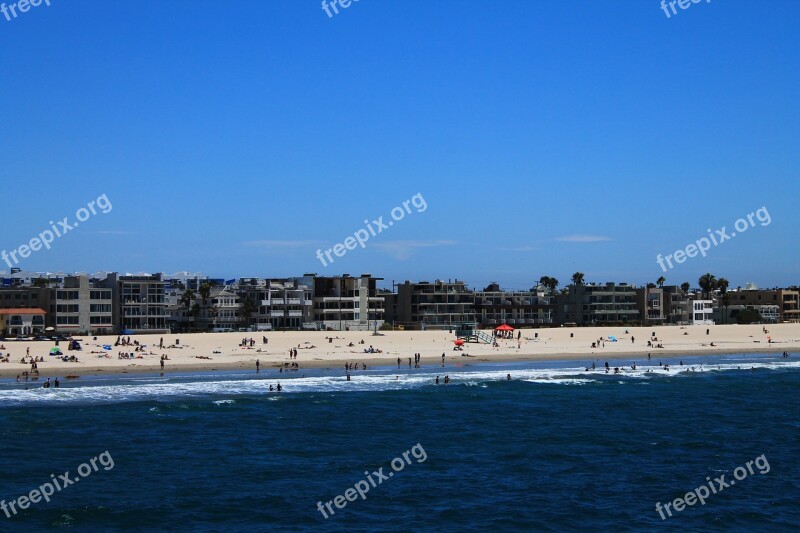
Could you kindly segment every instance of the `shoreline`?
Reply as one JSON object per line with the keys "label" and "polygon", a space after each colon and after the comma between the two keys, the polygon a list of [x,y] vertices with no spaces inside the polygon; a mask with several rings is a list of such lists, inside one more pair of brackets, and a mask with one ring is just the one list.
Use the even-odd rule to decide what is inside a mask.
{"label": "shoreline", "polygon": [[[343,374],[345,363],[367,364],[368,368],[396,366],[405,369],[416,352],[420,354],[422,367],[440,366],[443,354],[447,363],[502,363],[556,361],[577,361],[586,362],[612,360],[646,361],[649,352],[655,360],[708,355],[800,352],[800,324],[777,324],[773,325],[745,325],[557,328],[516,330],[510,339],[497,339],[497,345],[467,342],[460,351],[455,345],[455,334],[446,330],[426,331],[384,331],[375,336],[372,332],[352,331],[202,333],[162,335],[106,336],[81,338],[81,351],[68,351],[66,341],[57,346],[65,356],[77,355],[79,362],[66,362],[48,353],[55,348],[53,341],[0,341],[0,351],[9,362],[0,364],[0,379],[14,378],[32,369],[30,363],[19,362],[28,354],[44,360],[37,363],[40,378],[96,375],[161,373],[160,358],[166,356],[164,374],[255,369],[256,359],[264,372],[297,363],[300,370],[306,368],[340,370]],[[119,359],[119,353],[133,354],[136,359]],[[115,345],[118,338],[138,345]],[[298,354],[290,359],[290,350]]]}
{"label": "shoreline", "polygon": [[[735,349],[716,347],[706,351],[662,350],[652,353],[652,360],[647,360],[647,354],[617,353],[596,353],[588,354],[575,352],[543,354],[495,354],[491,358],[483,356],[449,356],[444,362],[450,366],[457,363],[466,364],[502,363],[561,362],[580,361],[585,363],[624,360],[644,364],[655,365],[654,361],[668,360],[672,361],[682,357],[722,357],[727,355],[772,354],[779,357],[784,350],[771,348]],[[175,375],[197,374],[215,371],[227,371],[248,370],[255,374],[255,362],[227,361],[220,360],[215,363],[210,362],[186,363],[160,368],[160,364],[131,364],[127,366],[111,365],[93,365],[89,367],[77,368],[61,367],[57,369],[42,369],[38,376],[30,376],[29,381],[45,380],[49,377],[59,377],[71,383],[82,377],[159,374],[164,376]],[[303,361],[298,370],[286,370],[286,380],[305,369],[339,371],[344,374],[344,363],[356,361],[343,359],[339,360],[319,360]],[[358,359],[358,364],[366,364],[368,369],[380,368],[389,369],[396,367],[396,359],[366,359]],[[261,363],[261,375],[274,374],[284,364],[279,362]],[[420,368],[434,368],[441,365],[441,357],[423,357],[420,361]],[[22,372],[3,368],[0,372],[0,379],[13,379]],[[402,359],[398,370],[408,370],[407,361]]]}

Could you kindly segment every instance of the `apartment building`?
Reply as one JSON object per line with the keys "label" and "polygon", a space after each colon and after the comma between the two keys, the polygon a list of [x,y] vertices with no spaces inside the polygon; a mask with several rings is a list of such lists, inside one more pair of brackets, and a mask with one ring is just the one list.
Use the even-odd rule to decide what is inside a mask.
{"label": "apartment building", "polygon": [[118,332],[129,331],[136,333],[168,333],[167,321],[169,317],[165,289],[166,283],[162,278],[162,274],[120,275],[112,272],[105,280],[98,281],[98,288],[110,289],[112,293],[112,311],[114,318],[114,323]]}
{"label": "apartment building", "polygon": [[437,280],[433,282],[422,281],[414,283],[407,281],[397,286],[397,322],[405,326],[416,327],[423,329],[444,329],[463,323],[476,323],[475,295],[473,291],[469,290],[462,280],[447,281]]}
{"label": "apartment building", "polygon": [[314,321],[313,303],[313,292],[314,284],[313,277],[303,276],[302,277],[278,279],[246,278],[240,279],[233,290],[239,298],[240,308],[240,316],[243,325],[261,331],[277,329],[299,329]]}
{"label": "apartment building", "polygon": [[610,282],[605,284],[594,284],[568,285],[566,293],[558,296],[558,308],[560,315],[561,323],[573,323],[579,325],[616,325],[641,322],[641,312],[637,303],[637,296],[635,287],[625,283],[616,283]]}
{"label": "apartment building", "polygon": [[102,285],[102,281],[93,279],[86,275],[79,274],[72,276],[65,276],[57,286],[49,288],[47,292],[47,326],[52,328],[58,334],[89,334],[93,335],[112,334],[115,330],[115,322],[113,310],[113,290]]}
{"label": "apartment building", "polygon": [[491,327],[503,324],[507,324],[518,327],[526,326],[547,325],[553,325],[556,306],[553,296],[549,296],[542,290],[532,289],[528,291],[503,291],[497,283],[492,283],[483,290],[473,293],[474,311],[477,322],[485,327]]}
{"label": "apartment building", "polygon": [[745,288],[745,289],[727,292],[729,306],[740,306],[757,309],[763,306],[775,306],[777,310],[770,307],[764,307],[762,317],[765,321],[774,322],[800,322],[800,289],[767,289]]}
{"label": "apartment building", "polygon": [[376,282],[384,278],[376,278],[368,274],[363,274],[359,277],[351,277],[348,273],[341,276],[320,277],[313,274],[306,274],[305,278],[313,282],[313,311],[314,321],[322,328],[336,330],[376,330],[384,323],[385,305],[384,299],[378,292]]}

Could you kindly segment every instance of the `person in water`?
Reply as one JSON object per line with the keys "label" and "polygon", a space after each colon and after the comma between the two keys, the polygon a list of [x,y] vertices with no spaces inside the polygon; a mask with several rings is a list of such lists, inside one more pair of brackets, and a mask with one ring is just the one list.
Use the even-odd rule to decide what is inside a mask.
{"label": "person in water", "polygon": [[507,380],[510,380],[508,381],[512,380],[511,375],[512,374],[507,374]]}
{"label": "person in water", "polygon": [[282,391],[282,387],[279,382],[277,385],[277,391],[280,392]]}
{"label": "person in water", "polygon": [[436,376],[435,380],[435,384],[438,385],[439,383],[439,376]]}

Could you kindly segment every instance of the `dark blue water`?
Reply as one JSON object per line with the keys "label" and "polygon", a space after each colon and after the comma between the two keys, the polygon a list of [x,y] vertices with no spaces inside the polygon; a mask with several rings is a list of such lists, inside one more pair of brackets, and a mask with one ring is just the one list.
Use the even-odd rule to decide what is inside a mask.
{"label": "dark blue water", "polygon": [[[301,530],[360,531],[568,530],[607,531],[678,529],[694,530],[791,531],[800,526],[800,402],[800,366],[775,357],[735,357],[719,368],[706,366],[703,372],[647,372],[643,369],[620,376],[544,365],[517,365],[431,369],[453,377],[449,386],[432,384],[434,373],[358,372],[348,384],[338,374],[283,380],[284,393],[269,395],[264,388],[275,381],[232,375],[182,379],[103,379],[59,391],[23,390],[7,383],[0,392],[0,456],[3,460],[0,495],[7,503],[68,471],[76,478],[79,465],[107,451],[106,460],[84,478],[9,518],[0,512],[1,531],[297,531]],[[763,455],[761,469],[695,505],[662,520],[656,508],[723,474],[729,483],[734,469]],[[317,509],[381,468],[387,478],[360,497],[326,517]],[[505,381],[507,371],[517,379]]]}

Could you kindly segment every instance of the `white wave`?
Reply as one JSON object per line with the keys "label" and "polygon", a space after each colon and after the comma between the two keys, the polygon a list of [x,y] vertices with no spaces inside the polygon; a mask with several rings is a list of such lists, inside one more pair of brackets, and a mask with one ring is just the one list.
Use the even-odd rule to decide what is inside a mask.
{"label": "white wave", "polygon": [[[20,386],[0,390],[0,404],[7,406],[34,403],[62,404],[67,403],[108,403],[179,398],[183,399],[222,396],[227,399],[213,401],[217,405],[233,403],[232,397],[247,395],[265,396],[274,401],[282,395],[295,393],[405,390],[433,386],[438,374],[441,387],[468,386],[486,387],[492,383],[506,382],[510,373],[513,380],[536,384],[582,385],[611,378],[622,383],[630,379],[645,380],[667,376],[685,378],[696,373],[755,370],[800,370],[800,362],[788,361],[772,361],[760,362],[752,361],[739,363],[671,365],[668,370],[655,366],[639,366],[634,370],[628,366],[620,373],[606,373],[604,368],[586,371],[585,367],[555,368],[514,368],[494,369],[494,365],[452,369],[440,373],[422,372],[396,374],[389,371],[371,374],[351,374],[351,381],[340,375],[330,375],[276,379],[223,379],[219,376],[207,377],[185,377],[183,381],[145,380],[122,378],[113,381],[108,377],[98,384],[88,381],[83,384],[71,382],[59,389],[44,389],[31,382],[28,390],[22,390]],[[283,392],[269,392],[268,387],[281,381]],[[450,377],[450,385],[443,384],[445,374]],[[190,408],[186,403],[179,407]]]}

